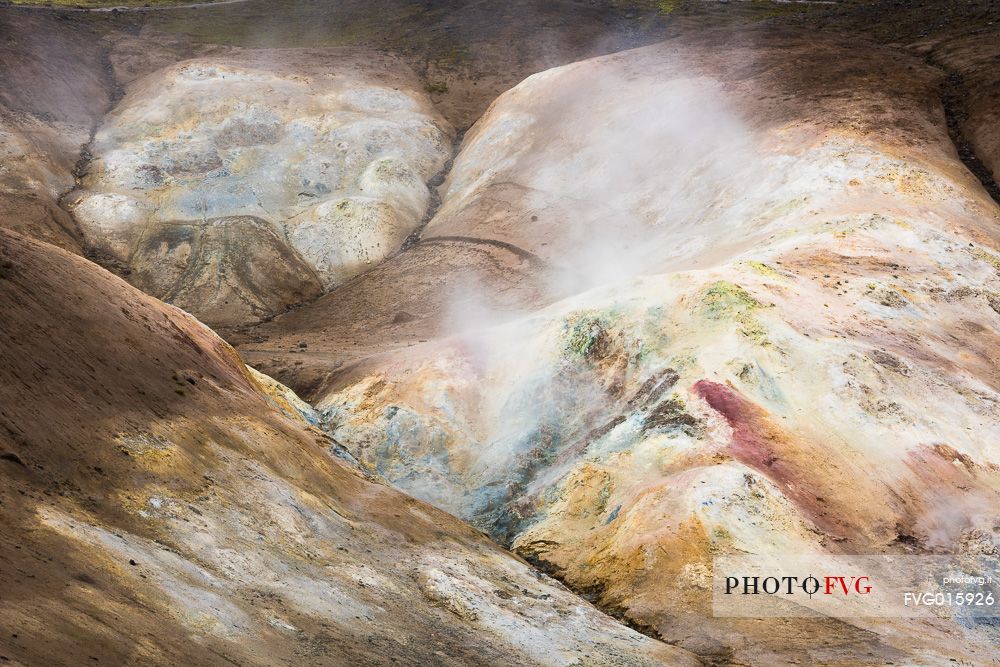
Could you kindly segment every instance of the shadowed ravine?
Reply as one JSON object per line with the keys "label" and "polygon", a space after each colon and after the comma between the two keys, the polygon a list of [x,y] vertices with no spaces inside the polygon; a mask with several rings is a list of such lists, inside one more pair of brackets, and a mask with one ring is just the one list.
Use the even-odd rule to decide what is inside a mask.
{"label": "shadowed ravine", "polygon": [[964,133],[963,126],[968,120],[968,113],[964,110],[961,95],[963,87],[963,80],[960,74],[948,71],[929,58],[929,63],[941,69],[946,75],[941,85],[941,101],[946,117],[949,135],[962,162],[980,182],[986,191],[999,206],[1000,204],[1000,188],[993,175],[976,154],[975,150]]}

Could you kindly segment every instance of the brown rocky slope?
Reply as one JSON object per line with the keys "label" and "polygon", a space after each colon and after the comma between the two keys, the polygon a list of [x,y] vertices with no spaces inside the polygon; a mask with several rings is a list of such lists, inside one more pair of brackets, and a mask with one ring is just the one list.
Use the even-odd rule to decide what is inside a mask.
{"label": "brown rocky slope", "polygon": [[187,314],[144,295],[89,262],[44,243],[4,231],[0,233],[0,451],[0,662],[17,665],[283,664],[374,665],[478,664],[482,663],[643,665],[692,662],[686,654],[621,626],[453,518],[362,475],[331,440],[267,396],[230,347]]}

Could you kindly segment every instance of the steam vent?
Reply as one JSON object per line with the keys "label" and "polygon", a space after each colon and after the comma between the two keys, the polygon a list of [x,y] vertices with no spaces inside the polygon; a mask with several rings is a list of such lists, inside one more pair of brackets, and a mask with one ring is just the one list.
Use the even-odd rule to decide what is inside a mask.
{"label": "steam vent", "polygon": [[1000,0],[0,0],[0,667],[636,667],[919,666],[998,667],[1000,656]]}

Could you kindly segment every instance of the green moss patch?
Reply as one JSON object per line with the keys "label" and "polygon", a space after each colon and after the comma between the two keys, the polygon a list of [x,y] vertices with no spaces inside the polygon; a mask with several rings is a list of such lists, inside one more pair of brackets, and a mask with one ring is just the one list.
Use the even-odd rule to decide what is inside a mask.
{"label": "green moss patch", "polygon": [[776,270],[763,262],[750,260],[746,264],[756,272],[764,276],[777,279],[783,276]]}
{"label": "green moss patch", "polygon": [[610,332],[611,322],[609,317],[594,313],[583,313],[564,322],[564,329],[566,333],[565,349],[568,354],[581,357],[591,361],[595,361],[603,357],[608,353],[612,343],[612,336]]}
{"label": "green moss patch", "polygon": [[726,281],[718,281],[713,283],[704,291],[701,302],[705,314],[712,319],[727,319],[760,308],[761,304],[748,292],[742,286]]}
{"label": "green moss patch", "polygon": [[999,274],[1000,272],[1000,258],[979,247],[970,250],[970,253],[975,257],[990,264]]}

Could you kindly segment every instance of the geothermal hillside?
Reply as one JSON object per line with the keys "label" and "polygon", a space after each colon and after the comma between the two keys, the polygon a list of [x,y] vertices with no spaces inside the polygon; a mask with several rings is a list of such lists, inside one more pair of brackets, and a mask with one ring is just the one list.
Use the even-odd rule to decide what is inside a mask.
{"label": "geothermal hillside", "polygon": [[992,0],[784,2],[745,0],[437,2],[325,0],[46,4],[0,3],[0,665],[943,665],[996,665],[1000,624],[935,618],[724,618],[712,614],[713,558],[738,554],[1000,554],[1000,5]]}

